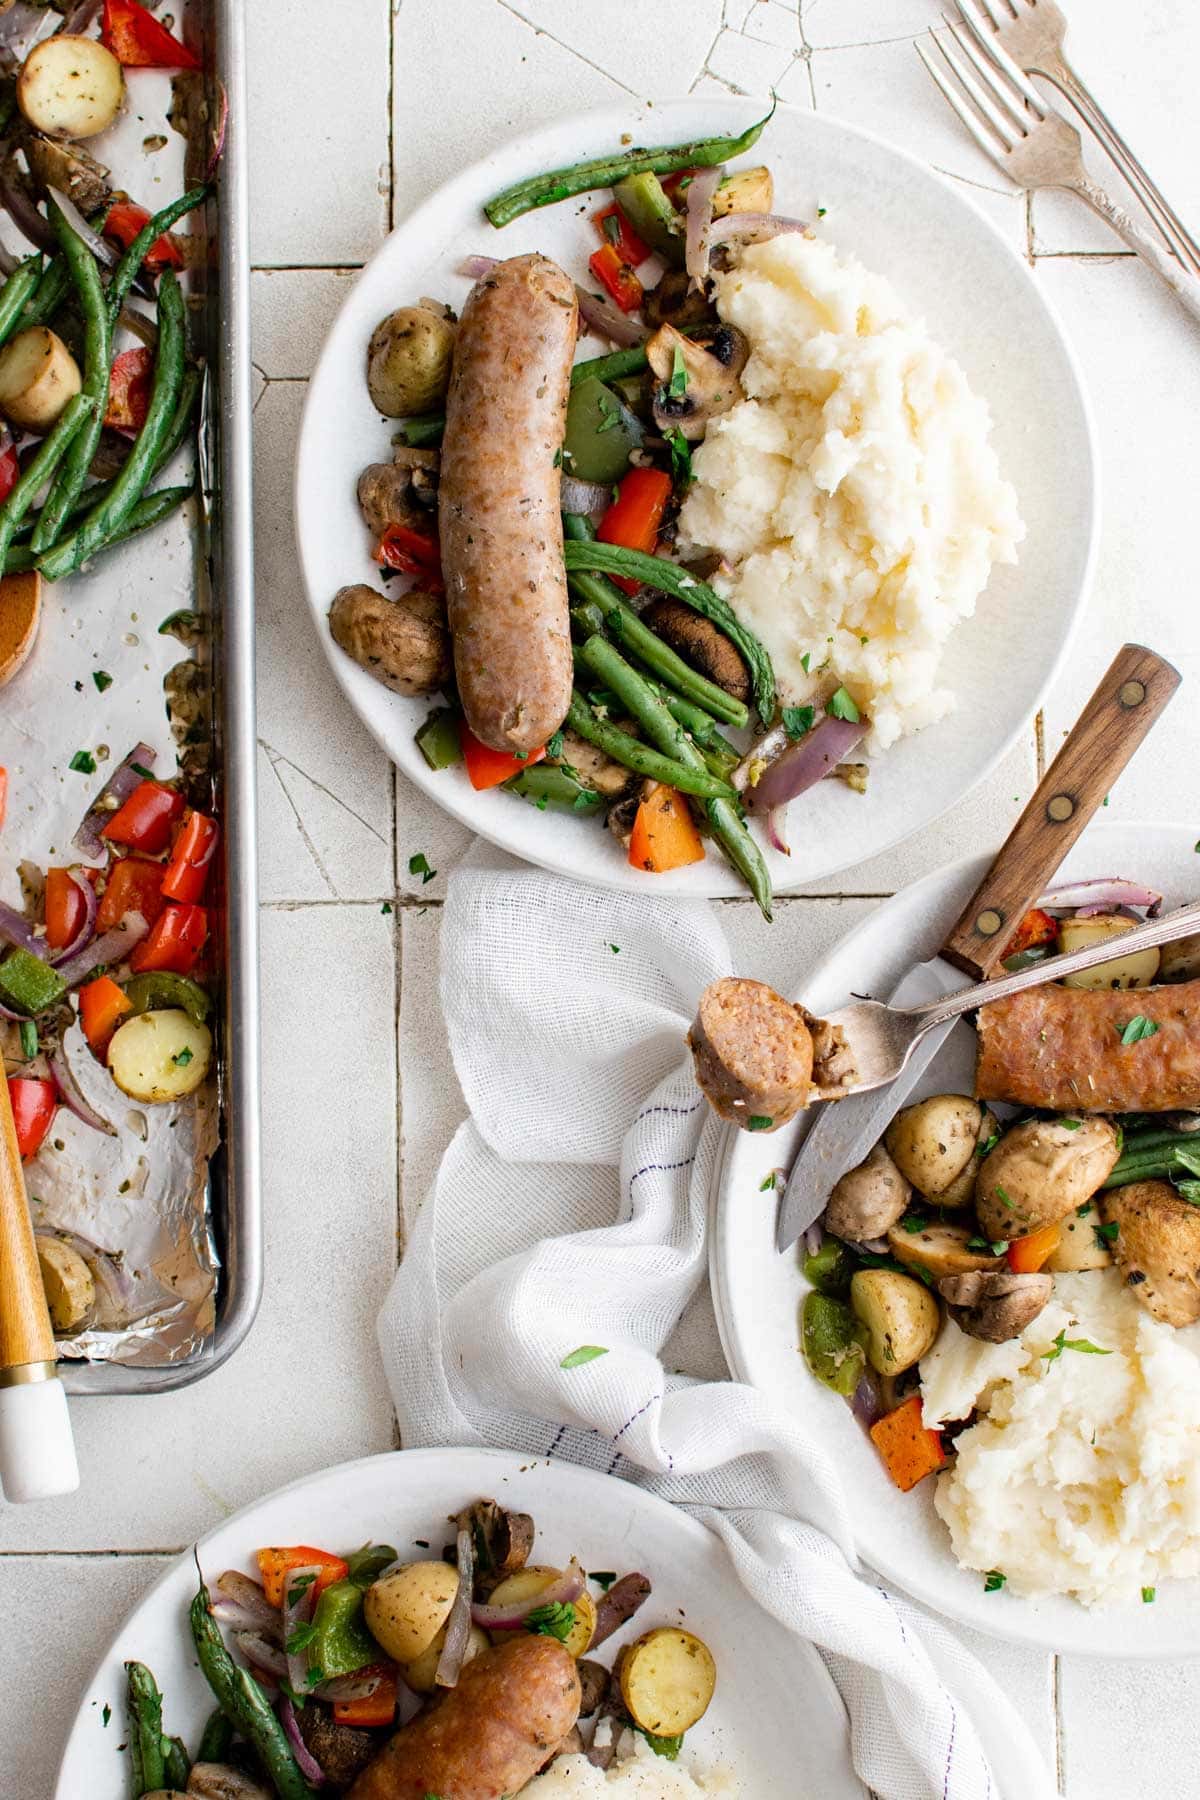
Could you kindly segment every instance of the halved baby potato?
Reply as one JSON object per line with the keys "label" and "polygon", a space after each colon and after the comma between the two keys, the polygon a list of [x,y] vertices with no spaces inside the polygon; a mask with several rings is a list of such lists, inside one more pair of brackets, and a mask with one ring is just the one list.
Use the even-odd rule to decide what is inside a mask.
{"label": "halved baby potato", "polygon": [[[1158,973],[1161,953],[1156,946],[1062,978],[1064,986],[1088,989],[1127,989],[1151,985]],[[1065,919],[1060,922],[1058,936],[1060,952],[1066,953],[1087,948],[1111,938],[1117,938],[1134,928],[1136,921],[1117,915],[1098,915],[1093,917]]]}
{"label": "halved baby potato", "polygon": [[713,197],[713,216],[718,218],[734,212],[761,212],[769,214],[773,209],[773,180],[770,169],[763,165],[734,172],[722,181]]}
{"label": "halved baby potato", "polygon": [[118,1027],[108,1047],[107,1064],[116,1085],[131,1098],[144,1102],[170,1102],[194,1092],[208,1075],[212,1057],[212,1036],[207,1026],[190,1018],[182,1009],[166,1009],[137,1015]]}
{"label": "halved baby potato", "polygon": [[940,1330],[941,1314],[936,1297],[917,1279],[885,1268],[860,1270],[851,1278],[850,1307],[868,1333],[867,1356],[871,1366],[882,1376],[895,1376],[914,1366],[932,1346]]}
{"label": "halved baby potato", "polygon": [[[530,1599],[552,1586],[562,1578],[563,1570],[542,1565],[528,1565],[499,1584],[489,1596],[489,1605],[518,1604]],[[591,1642],[596,1622],[596,1605],[589,1592],[584,1590],[572,1604],[575,1612],[574,1625],[564,1641],[564,1647],[577,1659],[585,1653]],[[491,1635],[491,1642],[498,1645],[510,1640],[512,1631],[494,1631]]]}
{"label": "halved baby potato", "polygon": [[30,432],[45,433],[51,429],[71,399],[80,392],[82,382],[79,368],[69,349],[55,333],[45,326],[31,326],[17,333],[0,351],[0,413],[13,424]]}
{"label": "halved baby potato", "polygon": [[364,1601],[364,1620],[369,1630],[387,1654],[403,1665],[416,1661],[430,1648],[448,1620],[459,1587],[458,1569],[442,1561],[427,1560],[408,1564],[378,1579],[367,1589]]}
{"label": "halved baby potato", "polygon": [[[404,1679],[407,1685],[417,1693],[430,1694],[436,1690],[436,1672],[445,1640],[447,1627],[443,1626],[425,1651],[421,1655],[404,1665]],[[472,1624],[469,1632],[467,1644],[463,1659],[464,1664],[490,1647],[487,1634]]]}
{"label": "halved baby potato", "polygon": [[90,1312],[95,1300],[94,1279],[84,1259],[74,1247],[57,1238],[39,1235],[36,1240],[38,1262],[52,1323],[56,1332],[70,1331],[79,1326]]}
{"label": "halved baby potato", "polygon": [[26,58],[17,81],[17,102],[28,124],[48,136],[69,139],[87,138],[104,130],[115,121],[124,100],[125,86],[121,63],[98,39],[60,33],[37,44]]}
{"label": "halved baby potato", "polygon": [[622,1699],[635,1723],[654,1736],[670,1738],[681,1735],[697,1723],[710,1704],[716,1685],[716,1664],[706,1644],[693,1634],[676,1627],[661,1627],[647,1633],[626,1650],[620,1664],[619,1676]]}

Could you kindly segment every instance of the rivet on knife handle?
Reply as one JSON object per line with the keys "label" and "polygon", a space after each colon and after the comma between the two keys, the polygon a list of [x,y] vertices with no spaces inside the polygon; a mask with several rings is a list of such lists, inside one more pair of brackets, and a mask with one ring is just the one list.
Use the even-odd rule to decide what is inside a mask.
{"label": "rivet on knife handle", "polygon": [[978,981],[987,978],[1001,961],[1006,945],[1026,911],[1046,887],[1111,787],[1177,690],[1182,677],[1170,663],[1142,645],[1126,644],[1115,658],[1009,836],[1004,847],[943,944],[941,955]]}

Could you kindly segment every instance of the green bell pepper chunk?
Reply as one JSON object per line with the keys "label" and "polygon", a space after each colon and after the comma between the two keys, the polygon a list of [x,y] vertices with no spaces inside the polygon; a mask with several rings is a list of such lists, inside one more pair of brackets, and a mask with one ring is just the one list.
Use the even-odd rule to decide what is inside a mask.
{"label": "green bell pepper chunk", "polygon": [[519,795],[541,810],[549,809],[589,816],[603,810],[607,803],[601,792],[589,787],[574,773],[559,765],[543,763],[525,769],[503,784],[505,790]]}
{"label": "green bell pepper chunk", "polygon": [[378,1660],[381,1653],[362,1620],[364,1589],[357,1581],[348,1578],[332,1584],[320,1594],[313,1620],[314,1631],[308,1646],[309,1670],[320,1669],[322,1679],[350,1674]]}
{"label": "green bell pepper chunk", "polygon": [[802,1346],[805,1359],[812,1374],[825,1385],[844,1397],[852,1396],[865,1369],[864,1329],[848,1306],[838,1299],[813,1291],[806,1296],[802,1312]]}
{"label": "green bell pepper chunk", "polygon": [[832,1236],[826,1236],[818,1250],[805,1256],[802,1271],[813,1288],[822,1294],[842,1301],[848,1296],[851,1279],[857,1267],[855,1260],[841,1240]]}
{"label": "green bell pepper chunk", "polygon": [[628,469],[630,452],[641,445],[645,434],[642,424],[607,385],[593,377],[572,387],[568,407],[563,453],[563,471],[584,481],[610,484],[619,481]]}
{"label": "green bell pepper chunk", "polygon": [[348,1557],[349,1580],[364,1589],[372,1584],[386,1568],[398,1560],[398,1553],[392,1545],[368,1543]]}
{"label": "green bell pepper chunk", "polygon": [[149,1011],[161,1009],[182,1009],[195,1023],[205,1023],[211,1009],[211,999],[196,982],[187,977],[168,971],[153,971],[134,976],[123,985],[123,992],[131,1004],[133,1016]]}
{"label": "green bell pepper chunk", "polygon": [[452,708],[435,708],[429,715],[416,733],[415,741],[429,767],[436,771],[452,766],[462,758],[459,731],[459,715]]}
{"label": "green bell pepper chunk", "polygon": [[648,171],[624,178],[614,189],[614,197],[637,236],[672,265],[678,267],[683,265],[685,244],[680,217],[665,191],[657,174]]}
{"label": "green bell pepper chunk", "polygon": [[57,972],[33,953],[15,946],[0,965],[0,1000],[11,1009],[33,1017],[48,1010],[60,1002],[67,990],[67,984]]}

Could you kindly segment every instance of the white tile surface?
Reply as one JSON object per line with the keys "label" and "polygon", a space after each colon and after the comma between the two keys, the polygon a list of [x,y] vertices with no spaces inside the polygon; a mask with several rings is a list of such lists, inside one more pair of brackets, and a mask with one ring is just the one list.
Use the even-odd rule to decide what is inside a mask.
{"label": "white tile surface", "polygon": [[[31,1732],[48,1693],[68,1698],[119,1617],[162,1565],[150,1552],[176,1547],[240,1503],[312,1467],[390,1445],[394,1424],[377,1370],[372,1321],[396,1254],[401,1206],[411,1216],[463,1111],[437,1002],[437,942],[446,883],[470,836],[395,772],[344,707],[308,620],[292,545],[291,464],[306,380],[341,297],[390,224],[452,173],[517,130],[629,94],[764,92],[860,123],[959,181],[1021,254],[1028,250],[1026,205],[962,132],[919,67],[912,39],[941,20],[942,0],[622,0],[357,0],[331,16],[316,0],[262,0],[250,12],[256,476],[268,1289],[251,1340],[224,1371],[173,1398],[79,1402],[75,1412],[86,1486],[81,1496],[51,1507],[0,1510],[0,1606],[8,1626],[0,1657],[0,1793],[47,1795],[65,1711]],[[1039,196],[1034,209],[1036,277],[1061,313],[1093,393],[1106,485],[1104,541],[1093,603],[1068,668],[1046,705],[1044,746],[1051,755],[1120,638],[1134,635],[1169,652],[1195,686],[1200,652],[1188,551],[1200,446],[1200,368],[1194,337],[1144,269],[1107,253],[1111,237],[1069,196]],[[1047,1751],[1061,1753],[1067,1800],[1127,1800],[1146,1791],[1195,1792],[1200,1665],[1146,1668],[1064,1662],[976,1637],[970,1644],[1001,1679]],[[1183,213],[1200,227],[1200,13],[1182,0],[1069,0],[1076,62]],[[773,929],[741,901],[720,907],[739,967],[785,988],[871,907],[875,897],[1001,838],[1037,780],[1035,739],[1029,732],[980,790],[909,843],[829,885],[825,897],[782,901]],[[1157,730],[1154,751],[1113,792],[1112,816],[1196,816],[1197,714],[1187,694]],[[676,1346],[682,1363],[705,1331],[702,1310],[683,1322]],[[407,867],[418,853],[437,874],[426,884]]]}

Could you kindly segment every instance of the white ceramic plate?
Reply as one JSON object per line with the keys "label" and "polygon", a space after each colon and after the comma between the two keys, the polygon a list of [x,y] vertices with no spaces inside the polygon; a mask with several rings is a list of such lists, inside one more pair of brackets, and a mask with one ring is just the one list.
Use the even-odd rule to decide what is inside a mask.
{"label": "white ceramic plate", "polygon": [[[891,145],[836,120],[780,106],[753,155],[772,166],[779,211],[812,219],[822,205],[821,233],[894,281],[991,404],[1001,467],[1016,486],[1027,531],[1018,568],[996,570],[974,618],[959,628],[947,651],[942,676],[960,698],[957,714],[878,758],[866,797],[831,782],[804,797],[792,814],[793,856],[767,855],[775,887],[781,892],[859,864],[923,827],[983,779],[1012,744],[1054,678],[1086,590],[1096,531],[1095,456],[1088,413],[1072,354],[1027,268],[961,191]],[[547,127],[506,145],[447,184],[394,231],[365,270],[340,311],[310,384],[297,459],[296,511],[299,551],[315,628],[351,705],[404,772],[471,829],[528,861],[608,886],[639,887],[647,883],[598,821],[540,811],[508,793],[474,793],[460,768],[431,773],[413,741],[430,703],[394,696],[333,646],[325,616],[336,590],[349,582],[379,583],[355,497],[356,478],[368,461],[389,459],[392,425],[372,410],[365,383],[366,345],[381,316],[427,293],[460,307],[471,286],[456,270],[469,252],[506,256],[540,248],[578,276],[597,241],[589,216],[599,203],[595,195],[535,212],[497,233],[481,213],[482,202],[515,179],[603,152],[622,141],[668,143],[739,131],[760,114],[761,101],[705,98],[645,106],[631,102]],[[710,896],[745,891],[713,851],[697,866],[653,878],[656,892]],[[580,354],[597,355],[605,348],[592,338]]]}
{"label": "white ceramic plate", "polygon": [[[718,1666],[718,1687],[710,1710],[687,1739],[700,1759],[736,1768],[747,1800],[866,1800],[850,1765],[847,1719],[839,1697],[817,1654],[751,1605],[718,1540],[692,1518],[627,1482],[557,1463],[538,1462],[487,1449],[393,1453],[349,1463],[292,1484],[236,1514],[198,1543],[199,1562],[210,1583],[227,1566],[255,1572],[254,1551],[267,1543],[310,1542],[341,1549],[372,1539],[393,1543],[403,1555],[419,1539],[439,1546],[447,1517],[482,1494],[534,1515],[539,1559],[564,1562],[577,1553],[586,1568],[642,1569],[656,1589],[640,1620],[611,1641],[616,1646],[653,1623],[674,1620],[682,1608],[689,1624],[711,1647]],[[164,1695],[166,1729],[193,1747],[213,1700],[195,1662],[186,1613],[196,1587],[195,1564],[187,1554],[166,1572],[123,1623],[82,1698],[59,1772],[55,1800],[126,1800],[129,1762],[117,1747],[125,1741],[123,1661],[135,1657],[153,1669]]]}
{"label": "white ceramic plate", "polygon": [[[809,1376],[799,1351],[798,1313],[807,1288],[796,1249],[779,1256],[774,1247],[776,1195],[759,1189],[773,1166],[789,1167],[802,1133],[798,1124],[764,1138],[731,1131],[714,1189],[711,1273],[721,1339],[734,1375],[761,1388],[832,1446],[842,1468],[859,1553],[887,1579],[956,1620],[1001,1637],[1058,1651],[1127,1658],[1177,1658],[1200,1653],[1200,1592],[1195,1582],[1158,1583],[1156,1603],[1090,1610],[1068,1599],[1029,1600],[1005,1592],[985,1593],[981,1575],[956,1566],[947,1531],[933,1509],[931,1482],[900,1496],[845,1404]],[[975,856],[933,874],[878,908],[805,980],[799,995],[818,1014],[856,992],[887,994],[910,965],[931,955],[983,874],[988,859]],[[1122,874],[1163,890],[1168,907],[1196,898],[1200,885],[1194,828],[1173,825],[1130,827],[1100,825],[1091,827],[1063,867],[1068,878]],[[974,1035],[965,1027],[952,1037],[914,1090],[914,1097],[946,1090],[971,1091]]]}

